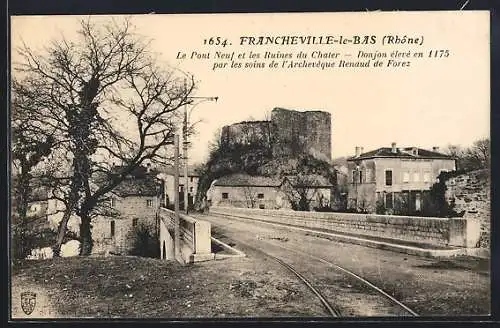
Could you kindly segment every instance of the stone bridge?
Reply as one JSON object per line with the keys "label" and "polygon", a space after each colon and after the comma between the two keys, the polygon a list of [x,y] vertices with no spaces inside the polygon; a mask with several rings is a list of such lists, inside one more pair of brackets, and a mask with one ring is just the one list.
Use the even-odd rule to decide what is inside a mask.
{"label": "stone bridge", "polygon": [[159,237],[160,241],[160,254],[162,259],[176,260],[183,263],[190,263],[204,261],[214,259],[214,255],[211,251],[211,226],[209,222],[196,219],[184,214],[179,214],[180,228],[179,226],[180,244],[180,248],[176,259],[174,248],[175,242],[174,238],[175,216],[175,212],[165,208],[161,208],[159,213],[160,219],[160,233]]}

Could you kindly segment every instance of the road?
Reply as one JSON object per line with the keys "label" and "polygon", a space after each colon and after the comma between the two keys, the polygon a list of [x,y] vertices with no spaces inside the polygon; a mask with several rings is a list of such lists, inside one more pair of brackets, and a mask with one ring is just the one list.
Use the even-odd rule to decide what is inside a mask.
{"label": "road", "polygon": [[421,316],[466,315],[487,315],[490,311],[490,285],[489,262],[482,260],[469,258],[437,259],[425,258],[361,246],[309,235],[308,233],[242,219],[226,218],[214,215],[197,215],[198,218],[211,222],[213,236],[245,252],[249,256],[262,259],[262,265],[266,265],[265,258],[267,254],[277,257],[297,270],[328,299],[330,303],[339,309],[343,316],[392,316],[411,315],[410,313],[377,292],[342,272],[332,264],[340,266],[362,277],[389,294]]}

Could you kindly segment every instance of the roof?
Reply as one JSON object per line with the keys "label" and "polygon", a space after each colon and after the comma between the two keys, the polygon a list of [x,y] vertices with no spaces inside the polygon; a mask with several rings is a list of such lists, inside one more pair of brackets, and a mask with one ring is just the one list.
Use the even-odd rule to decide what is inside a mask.
{"label": "roof", "polygon": [[[383,147],[375,150],[363,153],[359,157],[354,156],[347,159],[349,161],[360,159],[377,158],[383,157],[392,158],[417,158],[442,159],[453,159],[453,157],[448,155],[437,152],[415,147],[397,148],[394,154],[391,147]],[[417,149],[417,155],[415,155],[411,152],[415,149]]]}
{"label": "roof", "polygon": [[118,186],[114,188],[112,192],[121,197],[134,196],[156,196],[158,193],[158,185],[154,179],[150,178],[144,178],[136,179],[132,178],[123,180]]}
{"label": "roof", "polygon": [[[164,173],[168,175],[175,175],[175,167],[171,165],[161,165],[163,166],[158,166],[157,171],[159,173]],[[202,175],[200,173],[198,167],[193,165],[188,165],[188,176],[198,177]],[[181,166],[179,170],[179,174],[180,176],[184,176],[184,166]]]}
{"label": "roof", "polygon": [[213,184],[215,186],[249,187],[280,187],[282,180],[263,176],[252,176],[245,173],[237,173],[225,176],[224,176],[216,180]]}
{"label": "roof", "polygon": [[288,176],[285,178],[290,181],[291,185],[295,187],[324,188],[330,188],[335,186],[325,177],[317,174],[308,174],[310,175],[294,176]]}
{"label": "roof", "polygon": [[280,179],[262,176],[252,176],[245,173],[238,173],[221,177],[212,184],[215,186],[248,187],[280,187],[285,180],[288,180],[292,186],[301,186],[317,188],[330,188],[334,185],[330,183],[327,178],[320,175],[307,175],[299,177],[295,176],[287,176],[283,179]]}
{"label": "roof", "polygon": [[[143,166],[139,166],[135,168],[128,174],[128,176],[137,178],[141,178],[145,177],[148,173],[148,168]],[[127,166],[123,166],[117,165],[118,166],[114,166],[111,168],[111,172],[115,173],[119,173],[123,170],[127,168]]]}

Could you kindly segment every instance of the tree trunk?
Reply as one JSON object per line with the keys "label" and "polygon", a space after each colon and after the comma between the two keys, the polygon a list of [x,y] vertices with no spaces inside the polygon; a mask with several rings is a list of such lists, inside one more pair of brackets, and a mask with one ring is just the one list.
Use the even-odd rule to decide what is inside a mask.
{"label": "tree trunk", "polygon": [[67,224],[71,216],[72,209],[70,208],[65,210],[64,215],[61,221],[59,226],[58,233],[55,245],[53,247],[53,257],[59,257],[61,248],[67,229]]}
{"label": "tree trunk", "polygon": [[80,236],[80,240],[81,244],[80,253],[81,256],[87,256],[91,254],[93,245],[91,229],[91,219],[88,213],[81,213]]}
{"label": "tree trunk", "polygon": [[18,243],[16,243],[15,258],[25,258],[30,252],[30,246],[27,240],[27,236],[28,222],[27,213],[29,200],[30,188],[29,189],[30,181],[30,177],[27,166],[23,164],[21,164],[22,169],[16,189],[16,209],[18,220],[16,223]]}

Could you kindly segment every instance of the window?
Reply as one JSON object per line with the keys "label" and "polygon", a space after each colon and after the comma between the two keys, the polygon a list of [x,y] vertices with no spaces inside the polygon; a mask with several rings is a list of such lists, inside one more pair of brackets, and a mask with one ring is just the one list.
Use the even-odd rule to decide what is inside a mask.
{"label": "window", "polygon": [[362,184],[363,182],[363,171],[359,171],[359,183]]}
{"label": "window", "polygon": [[190,182],[193,182],[193,177],[190,177]]}
{"label": "window", "polygon": [[385,207],[388,209],[392,209],[393,207],[393,197],[392,193],[387,193],[385,196]]}
{"label": "window", "polygon": [[386,170],[385,173],[385,185],[388,186],[392,186],[392,170]]}
{"label": "window", "polygon": [[413,177],[413,181],[415,182],[419,182],[420,177],[418,172],[414,172]]}
{"label": "window", "polygon": [[222,199],[228,199],[228,195],[229,197],[228,193],[222,193]]}
{"label": "window", "polygon": [[147,207],[153,207],[153,200],[149,199],[147,201]]}
{"label": "window", "polygon": [[115,222],[114,220],[110,222],[110,231],[111,237],[114,237],[115,235]]}
{"label": "window", "polygon": [[137,226],[138,222],[138,218],[134,218],[132,222],[133,227]]}
{"label": "window", "polygon": [[259,193],[257,196],[257,198],[262,199],[264,198],[264,194],[263,193]]}
{"label": "window", "polygon": [[265,205],[263,204],[259,204],[259,209],[265,209]]}
{"label": "window", "polygon": [[371,169],[366,169],[365,174],[365,182],[369,183],[372,182],[372,176],[371,172],[372,173]]}
{"label": "window", "polygon": [[358,171],[354,170],[352,172],[352,183],[355,184],[356,182],[356,172]]}
{"label": "window", "polygon": [[425,182],[430,182],[430,174],[429,172],[425,172],[423,176],[424,183]]}
{"label": "window", "polygon": [[185,185],[181,184],[179,186],[179,192],[183,193],[184,191],[184,186]]}
{"label": "window", "polygon": [[403,175],[403,181],[404,183],[408,183],[410,179],[410,175],[409,172],[404,172]]}
{"label": "window", "polygon": [[116,205],[116,200],[113,198],[111,198],[110,201],[110,207],[114,208]]}
{"label": "window", "polygon": [[189,187],[189,192],[193,193],[191,192],[193,192],[193,187]]}

